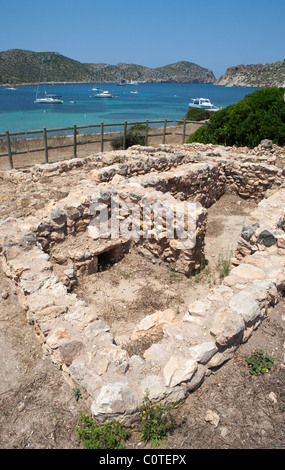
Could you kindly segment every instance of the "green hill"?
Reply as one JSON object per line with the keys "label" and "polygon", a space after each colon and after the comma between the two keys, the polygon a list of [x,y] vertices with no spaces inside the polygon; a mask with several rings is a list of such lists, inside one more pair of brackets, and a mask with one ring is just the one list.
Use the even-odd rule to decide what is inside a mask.
{"label": "green hill", "polygon": [[103,82],[116,82],[122,79],[153,82],[215,83],[215,77],[212,71],[193,63],[184,61],[154,69],[134,64],[130,64],[118,63],[117,65],[103,64],[91,64],[81,63],[77,61],[66,57],[56,52],[35,52],[17,49],[14,49],[6,51],[0,52],[0,84],[14,84],[37,83],[39,79],[41,67],[42,59],[45,58],[45,75],[46,81],[53,82],[97,82],[101,80]]}
{"label": "green hill", "polygon": [[7,51],[0,52],[0,83],[9,83],[13,84],[18,83],[35,83],[38,81],[40,73],[42,61],[43,57],[45,60],[45,76],[47,81],[88,81],[90,80],[90,73],[87,67],[79,62],[63,56],[55,52],[51,52],[36,53],[29,51],[15,49]]}

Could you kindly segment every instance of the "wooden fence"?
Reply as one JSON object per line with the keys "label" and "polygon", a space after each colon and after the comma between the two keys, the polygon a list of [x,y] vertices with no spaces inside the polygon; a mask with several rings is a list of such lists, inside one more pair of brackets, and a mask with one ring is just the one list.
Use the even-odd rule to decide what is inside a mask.
{"label": "wooden fence", "polygon": [[[148,145],[148,141],[149,137],[162,136],[162,142],[164,145],[167,134],[172,136],[173,132],[168,132],[167,124],[172,123],[182,123],[182,132],[175,132],[176,135],[182,135],[182,143],[184,143],[188,134],[186,132],[186,124],[190,123],[197,124],[205,124],[205,122],[183,120],[165,120],[152,121],[148,120],[135,122],[111,123],[106,123],[78,126],[48,129],[44,128],[39,130],[34,130],[22,132],[11,132],[7,131],[3,134],[0,134],[0,139],[4,139],[7,151],[4,153],[0,153],[0,157],[8,157],[10,168],[14,168],[13,156],[23,155],[32,152],[44,152],[44,162],[49,163],[49,150],[73,147],[73,157],[77,158],[77,149],[79,145],[95,143],[100,143],[100,151],[104,152],[104,142],[111,141],[118,139],[122,139],[124,150],[126,146],[128,127],[140,124],[146,127],[141,135],[145,137],[145,145]],[[29,136],[41,134],[43,141],[43,146],[38,148],[34,148],[18,150],[12,150],[12,144],[19,135],[22,140]],[[71,136],[73,135],[72,143],[67,143],[60,145],[49,146],[48,141],[48,133],[72,131]],[[79,131],[83,129],[98,129],[99,139],[78,140]],[[106,129],[112,127],[123,127],[123,134],[119,134],[110,138],[109,134]],[[150,133],[150,124],[163,124],[162,128],[162,132],[156,133]],[[91,135],[96,137],[96,133]],[[105,135],[107,132],[108,136]]]}

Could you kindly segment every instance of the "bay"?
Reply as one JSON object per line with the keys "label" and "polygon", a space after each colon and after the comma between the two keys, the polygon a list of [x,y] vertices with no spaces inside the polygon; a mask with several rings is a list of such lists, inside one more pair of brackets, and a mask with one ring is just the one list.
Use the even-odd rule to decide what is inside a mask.
{"label": "bay", "polygon": [[47,93],[61,94],[64,100],[63,104],[51,104],[47,105],[35,103],[36,85],[22,86],[15,86],[15,90],[0,87],[0,134],[4,134],[6,130],[10,132],[24,132],[34,130],[68,127],[75,125],[82,126],[114,123],[131,122],[150,120],[167,120],[175,121],[183,119],[189,108],[188,104],[192,98],[201,97],[208,98],[215,106],[224,108],[238,101],[258,88],[240,87],[230,87],[216,86],[212,84],[172,83],[141,83],[134,85],[119,86],[115,83],[106,83],[101,85],[103,89],[113,93],[114,99],[95,99],[92,88],[98,84],[85,83],[69,84],[56,84],[47,85]]}

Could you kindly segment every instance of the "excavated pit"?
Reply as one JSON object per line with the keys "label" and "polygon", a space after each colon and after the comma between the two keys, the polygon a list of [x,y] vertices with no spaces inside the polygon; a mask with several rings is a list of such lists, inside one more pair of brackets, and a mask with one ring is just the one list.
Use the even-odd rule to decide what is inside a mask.
{"label": "excavated pit", "polygon": [[[233,355],[239,344],[250,336],[285,291],[284,228],[285,209],[284,168],[275,164],[283,158],[281,149],[248,151],[210,146],[189,146],[161,146],[157,149],[136,147],[113,158],[109,155],[32,169],[24,172],[6,172],[3,177],[20,192],[25,190],[24,205],[4,194],[5,207],[1,221],[2,263],[7,275],[13,279],[17,287],[18,298],[45,351],[62,371],[67,382],[85,391],[90,400],[92,413],[100,419],[133,415],[147,387],[152,396],[161,399],[165,397],[181,400],[198,387],[205,377]],[[119,197],[124,210],[120,217],[123,222],[127,221],[129,205],[136,204],[141,212],[145,204],[163,204],[166,208],[174,204],[195,204],[195,215],[181,225],[195,237],[194,245],[180,245],[178,224],[173,238],[159,237],[154,229],[151,238],[134,239],[99,237],[93,221],[99,206],[105,206],[110,221],[112,194]],[[39,194],[55,196],[45,205],[39,201]],[[15,217],[8,217],[14,203]]]}
{"label": "excavated pit", "polygon": [[[130,243],[106,250],[82,266],[77,259],[81,248],[90,249],[90,240],[82,233],[75,237],[68,237],[61,245],[54,245],[50,252],[51,258],[54,262],[54,269],[62,281],[70,285],[70,290],[91,307],[98,318],[108,324],[116,345],[126,349],[130,357],[135,354],[141,357],[150,346],[163,338],[163,325],[156,325],[139,338],[132,339],[132,335],[137,325],[147,316],[153,314],[157,311],[171,309],[175,312],[175,320],[181,322],[188,309],[188,305],[195,301],[205,299],[214,286],[220,285],[225,275],[225,268],[223,264],[229,264],[235,253],[243,221],[257,205],[254,201],[247,201],[237,196],[228,194],[223,196],[208,209],[205,243],[205,258],[201,267],[196,274],[189,276],[175,270],[175,263],[165,263],[142,246],[134,243]],[[193,342],[201,336],[206,337],[206,331],[198,331],[193,324]],[[62,252],[66,253],[66,259],[63,264],[56,263]],[[70,274],[74,274],[73,283]]]}

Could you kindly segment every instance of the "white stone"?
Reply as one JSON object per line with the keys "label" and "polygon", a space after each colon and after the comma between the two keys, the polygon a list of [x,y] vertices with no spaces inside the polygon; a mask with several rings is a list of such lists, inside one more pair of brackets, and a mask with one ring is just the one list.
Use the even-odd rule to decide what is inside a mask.
{"label": "white stone", "polygon": [[265,275],[264,271],[250,264],[248,264],[244,263],[236,267],[231,270],[231,275],[233,276],[237,276],[241,277],[245,279],[262,279],[266,276]]}
{"label": "white stone", "polygon": [[167,389],[164,382],[162,377],[161,377],[157,375],[151,374],[149,375],[141,381],[141,391],[144,395],[148,389],[149,393],[149,398],[152,399],[157,399],[161,397],[163,397],[163,395],[167,390]]}
{"label": "white stone", "polygon": [[211,302],[208,300],[203,300],[199,301],[196,301],[190,304],[188,308],[188,312],[190,315],[197,316],[204,316],[204,315],[211,307]]}
{"label": "white stone", "polygon": [[191,358],[198,362],[202,364],[206,364],[216,353],[218,349],[214,342],[205,342],[200,344],[199,344],[189,348],[189,353]]}
{"label": "white stone", "polygon": [[243,290],[237,294],[232,297],[230,301],[230,306],[232,310],[242,315],[246,323],[253,321],[260,315],[260,309],[258,304],[251,293],[247,291]]}
{"label": "white stone", "polygon": [[167,309],[164,311],[158,311],[153,314],[146,316],[137,326],[134,330],[131,339],[133,340],[137,339],[140,335],[140,333],[147,331],[155,326],[166,324],[171,324],[173,321],[175,317],[175,312],[171,309]]}
{"label": "white stone", "polygon": [[110,383],[102,387],[101,391],[94,402],[92,403],[91,408],[92,413],[96,416],[101,415],[108,416],[115,416],[116,414],[120,414],[132,409],[134,405],[134,399],[129,386],[124,383],[117,382],[115,383]]}
{"label": "white stone", "polygon": [[192,359],[188,359],[183,356],[172,356],[169,360],[165,366],[163,370],[163,374],[166,387],[172,387],[186,381],[190,380],[197,368],[197,362]]}

